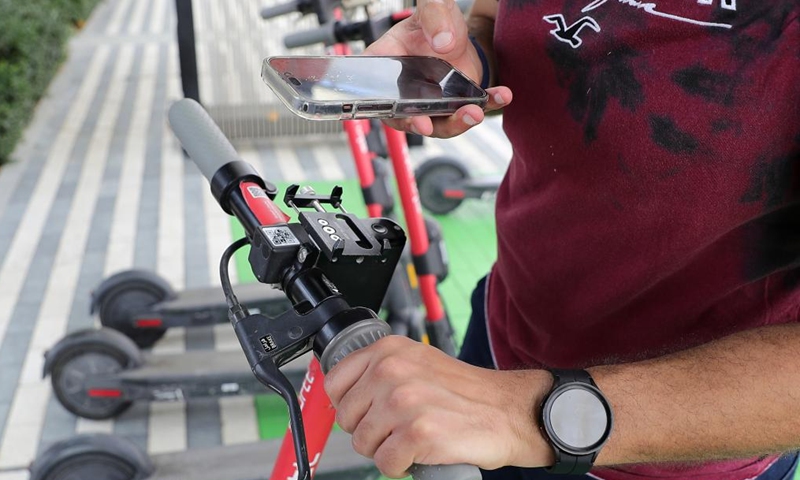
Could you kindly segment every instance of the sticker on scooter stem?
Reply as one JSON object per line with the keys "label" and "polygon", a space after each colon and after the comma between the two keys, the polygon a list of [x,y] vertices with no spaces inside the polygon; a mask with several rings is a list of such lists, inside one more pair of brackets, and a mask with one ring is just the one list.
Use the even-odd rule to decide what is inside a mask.
{"label": "sticker on scooter stem", "polygon": [[289,228],[285,226],[276,226],[274,227],[262,227],[263,231],[272,245],[275,246],[285,246],[300,245],[300,241],[297,239]]}
{"label": "sticker on scooter stem", "polygon": [[259,187],[255,186],[248,186],[247,189],[251,196],[257,198],[267,198],[267,195],[265,191]]}

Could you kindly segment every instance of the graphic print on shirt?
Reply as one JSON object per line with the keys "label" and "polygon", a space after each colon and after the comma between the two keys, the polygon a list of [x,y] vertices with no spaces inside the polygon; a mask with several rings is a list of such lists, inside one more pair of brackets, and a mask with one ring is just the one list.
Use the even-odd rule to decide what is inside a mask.
{"label": "graphic print on shirt", "polygon": [[556,14],[543,17],[544,20],[552,24],[556,25],[556,29],[549,31],[560,41],[568,43],[574,48],[578,48],[582,44],[582,40],[578,35],[584,27],[588,27],[598,33],[601,29],[597,22],[591,17],[585,16],[567,27],[565,19],[562,14]]}
{"label": "graphic print on shirt", "polygon": [[[563,13],[544,15],[543,20],[557,26],[550,33],[561,42],[569,43],[572,48],[579,48],[584,40],[578,35],[585,27],[589,27],[597,33],[601,33],[601,27],[594,17],[587,15],[568,25]],[[701,27],[707,27],[729,29],[733,26],[728,23],[708,22],[661,11],[656,2],[644,2],[637,0],[611,0],[631,7],[651,15],[674,21],[697,25]],[[610,0],[594,0],[581,10],[581,13],[589,13],[605,4]],[[719,0],[721,8],[730,11],[736,11],[736,0]],[[697,4],[712,6],[716,0],[697,0]]]}

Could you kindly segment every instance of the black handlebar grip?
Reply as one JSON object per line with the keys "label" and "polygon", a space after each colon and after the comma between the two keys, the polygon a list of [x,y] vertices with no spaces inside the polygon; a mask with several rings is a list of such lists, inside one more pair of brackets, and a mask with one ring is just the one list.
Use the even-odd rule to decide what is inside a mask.
{"label": "black handlebar grip", "polygon": [[288,2],[268,7],[265,7],[260,10],[260,16],[264,19],[269,19],[285,15],[294,12],[299,11],[299,0],[293,0]]}
{"label": "black handlebar grip", "polygon": [[[348,355],[375,342],[380,339],[391,334],[391,329],[387,323],[379,319],[367,319],[354,324],[346,328],[331,341],[325,349],[320,359],[320,363],[323,373],[326,373]],[[479,469],[473,465],[462,464],[456,465],[420,465],[414,464],[409,470],[414,480],[481,480],[482,476]]]}
{"label": "black handlebar grip", "polygon": [[186,151],[205,177],[210,181],[219,168],[230,162],[240,160],[238,154],[223,133],[201,105],[192,99],[182,99],[172,104],[168,114],[170,124],[175,134]]}
{"label": "black handlebar grip", "polygon": [[336,32],[335,34],[336,22],[329,22],[315,29],[292,33],[284,37],[284,44],[286,48],[291,49],[321,43],[327,46],[337,43]]}

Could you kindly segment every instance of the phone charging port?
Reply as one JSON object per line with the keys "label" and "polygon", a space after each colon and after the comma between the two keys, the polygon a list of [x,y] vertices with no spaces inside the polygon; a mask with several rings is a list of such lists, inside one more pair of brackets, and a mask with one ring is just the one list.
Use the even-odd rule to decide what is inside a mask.
{"label": "phone charging port", "polygon": [[382,112],[391,111],[393,106],[392,104],[367,104],[363,105],[358,105],[358,112]]}

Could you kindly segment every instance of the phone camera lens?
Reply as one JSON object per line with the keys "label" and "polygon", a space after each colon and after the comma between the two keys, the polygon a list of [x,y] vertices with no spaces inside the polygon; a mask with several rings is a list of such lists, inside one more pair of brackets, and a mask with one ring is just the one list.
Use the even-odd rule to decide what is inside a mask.
{"label": "phone camera lens", "polygon": [[292,76],[287,79],[295,86],[300,86],[301,84],[301,83],[296,77]]}

